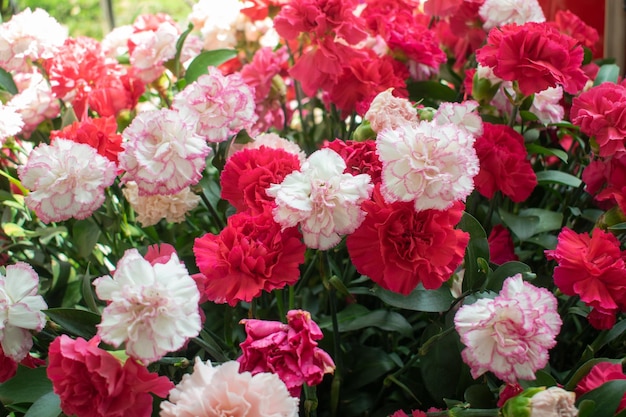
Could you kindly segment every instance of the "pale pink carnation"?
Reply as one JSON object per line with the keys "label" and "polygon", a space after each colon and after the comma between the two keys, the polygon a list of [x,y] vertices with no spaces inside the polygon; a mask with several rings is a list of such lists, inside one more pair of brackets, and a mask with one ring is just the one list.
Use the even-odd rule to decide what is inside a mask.
{"label": "pale pink carnation", "polygon": [[413,106],[410,101],[404,98],[396,97],[392,95],[392,87],[378,94],[371,103],[369,109],[364,116],[364,119],[368,121],[371,127],[374,132],[380,132],[385,129],[394,129],[406,124],[414,123],[418,123],[417,111]]}
{"label": "pale pink carnation", "polygon": [[41,295],[37,295],[39,280],[38,276],[31,266],[23,262],[19,262],[6,267],[6,277],[0,273],[0,342],[4,355],[18,362],[25,358],[33,344],[31,331],[40,332],[45,325],[46,319],[42,310],[47,309],[47,305]]}
{"label": "pale pink carnation", "polygon": [[470,366],[472,375],[475,379],[489,371],[493,372],[497,377],[507,382],[514,383],[519,379],[534,380],[536,371],[543,368],[549,361],[548,350],[556,344],[555,339],[559,332],[562,322],[557,310],[557,300],[548,290],[536,287],[524,281],[519,273],[506,279],[500,294],[493,299],[483,298],[470,305],[462,306],[455,315],[455,326],[465,347],[462,353],[463,360]]}
{"label": "pale pink carnation", "polygon": [[204,74],[174,97],[173,108],[177,110],[185,117],[196,122],[196,132],[210,142],[222,142],[242,130],[252,128],[257,118],[255,110],[254,92],[243,80],[240,74],[236,73],[224,77],[216,67],[210,67],[208,74]]}
{"label": "pale pink carnation", "polygon": [[135,32],[129,37],[130,53],[130,63],[138,70],[136,74],[143,82],[148,83],[154,81],[164,72],[165,68],[163,64],[174,57],[176,53],[176,42],[180,34],[180,30],[172,19],[162,19],[156,28],[145,28],[143,31],[135,26]]}
{"label": "pale pink carnation", "polygon": [[104,189],[114,182],[117,170],[114,162],[98,154],[97,150],[91,146],[64,139],[58,138],[50,145],[43,143],[39,144],[30,154],[27,163],[18,168],[18,174],[23,186],[31,191],[25,198],[26,205],[36,212],[37,216],[45,223],[63,221],[71,218],[84,219],[88,217],[101,206],[105,199]]}
{"label": "pale pink carnation", "polygon": [[201,322],[198,306],[200,295],[196,283],[174,251],[168,258],[158,258],[150,262],[140,255],[136,249],[129,249],[119,261],[112,277],[107,275],[96,279],[93,283],[97,296],[108,304],[102,313],[102,320],[98,327],[98,334],[103,341],[117,347],[125,343],[126,354],[146,364],[158,360],[167,353],[180,349],[188,339],[197,336],[201,329]]}
{"label": "pale pink carnation", "polygon": [[301,164],[305,163],[306,157],[306,153],[302,150],[298,144],[282,137],[275,133],[263,133],[254,137],[252,141],[242,144],[231,143],[229,150],[229,156],[242,149],[257,149],[263,146],[275,149],[281,149],[287,152],[298,156]]}
{"label": "pale pink carnation", "polygon": [[13,107],[4,105],[0,101],[0,121],[2,121],[0,124],[0,146],[2,146],[7,138],[14,136],[21,132],[24,125],[23,119],[19,113]]}
{"label": "pale pink carnation", "polygon": [[547,21],[544,15],[538,0],[485,0],[479,10],[479,15],[484,21],[483,28],[487,30],[495,27],[512,23],[521,24],[529,22],[535,22],[539,23]]}
{"label": "pale pink carnation", "polygon": [[115,28],[105,36],[101,43],[103,53],[110,58],[116,58],[124,55],[128,53],[128,40],[134,32],[134,29],[132,25],[124,25]]}
{"label": "pale pink carnation", "polygon": [[8,71],[27,72],[31,70],[31,63],[43,59],[51,58],[59,47],[63,45],[68,33],[66,29],[43,9],[36,8],[34,12],[29,8],[13,16],[10,21],[0,25],[0,66]]}
{"label": "pale pink carnation", "polygon": [[462,129],[476,138],[482,135],[483,131],[482,119],[476,110],[479,105],[477,101],[469,100],[462,103],[456,103],[446,102],[441,104],[434,116],[434,120],[437,125],[442,125],[450,123],[453,124]]}
{"label": "pale pink carnation", "polygon": [[19,92],[18,94],[14,95],[8,103],[11,107],[15,108],[22,118],[24,122],[23,134],[28,136],[45,120],[56,118],[60,113],[60,102],[54,95],[48,82],[37,69],[31,72],[15,74],[14,79]]}
{"label": "pale pink carnation", "polygon": [[552,386],[535,394],[530,398],[530,404],[531,412],[529,417],[577,417],[579,413],[575,405],[576,397],[576,393],[568,391],[556,386]]}
{"label": "pale pink carnation", "polygon": [[214,368],[209,360],[205,363],[196,358],[193,372],[183,376],[182,380],[170,393],[169,399],[161,403],[160,417],[212,417],[217,416],[240,417],[297,417],[299,409],[299,400],[290,396],[286,386],[275,373],[259,373],[253,376],[250,372],[239,372],[239,363],[235,361],[228,361]]}
{"label": "pale pink carnation", "polygon": [[158,195],[140,196],[137,184],[134,182],[127,183],[122,191],[124,195],[137,215],[137,220],[144,228],[156,224],[163,218],[168,222],[173,223],[179,223],[184,221],[186,217],[186,213],[194,209],[200,201],[200,197],[192,192],[188,186],[179,192],[171,195]]}
{"label": "pale pink carnation", "polygon": [[386,202],[405,201],[414,201],[416,211],[431,209],[444,210],[450,207],[455,201],[464,200],[474,188],[473,177],[479,172],[479,161],[473,146],[475,137],[453,124],[437,125],[431,122],[423,121],[416,125],[406,124],[394,129],[385,129],[377,135],[377,152],[383,165],[381,190]]}
{"label": "pale pink carnation", "polygon": [[346,165],[340,155],[328,148],[324,148],[313,153],[302,166],[300,171],[293,172],[285,177],[281,184],[274,184],[265,191],[268,196],[275,198],[277,206],[273,211],[274,220],[284,228],[300,225],[305,244],[309,247],[324,250],[329,249],[339,243],[343,235],[351,233],[362,223],[366,213],[360,208],[361,203],[370,197],[373,188],[370,176],[366,174],[352,175],[344,172]]}
{"label": "pale pink carnation", "polygon": [[193,126],[188,120],[184,120],[177,111],[166,109],[139,113],[131,124],[121,133],[127,142],[123,144],[125,150],[119,154],[120,167],[126,172],[122,178],[123,184],[134,180],[139,188],[139,196],[176,194],[188,186],[197,183],[201,177],[206,164],[206,158],[210,150],[204,139],[195,133]]}
{"label": "pale pink carnation", "polygon": [[195,29],[201,32],[204,43],[204,49],[209,50],[224,48],[234,48],[237,44],[237,25],[238,21],[241,17],[240,11],[244,6],[243,2],[236,0],[200,0],[193,5],[192,11],[188,16],[188,20],[194,24]]}
{"label": "pale pink carnation", "polygon": [[564,115],[564,108],[560,103],[563,97],[563,90],[562,86],[558,85],[555,87],[550,87],[547,89],[535,94],[534,99],[529,111],[536,115],[543,124],[555,123],[562,122]]}

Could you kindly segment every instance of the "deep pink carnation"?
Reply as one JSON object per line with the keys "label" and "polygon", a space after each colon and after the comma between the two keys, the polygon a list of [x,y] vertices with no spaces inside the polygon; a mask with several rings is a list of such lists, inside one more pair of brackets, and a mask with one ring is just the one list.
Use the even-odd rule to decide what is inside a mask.
{"label": "deep pink carnation", "polygon": [[592,51],[595,52],[600,38],[597,30],[593,27],[586,24],[580,17],[568,10],[558,10],[555,15],[553,25],[563,33],[573,38]]}
{"label": "deep pink carnation", "polygon": [[285,176],[300,169],[300,164],[298,156],[281,149],[276,149],[263,146],[257,149],[244,149],[233,154],[226,163],[220,177],[222,191],[221,195],[223,199],[229,201],[239,212],[248,211],[252,216],[264,212],[264,206],[273,204],[274,199],[268,196],[265,191],[272,183],[281,183]]}
{"label": "deep pink carnation", "polygon": [[554,27],[546,23],[534,23],[530,22],[523,25],[511,24],[491,30],[488,37],[487,44],[476,52],[476,59],[481,65],[491,67],[496,76],[507,81],[517,81],[521,92],[527,96],[561,84],[564,90],[571,94],[576,94],[582,89],[588,80],[581,68],[584,53],[582,48],[575,39],[561,33]]}
{"label": "deep pink carnation", "polygon": [[374,185],[381,182],[381,178],[382,164],[376,152],[376,142],[373,140],[366,140],[361,142],[352,140],[344,141],[336,138],[336,140],[324,142],[322,148],[329,148],[339,154],[346,163],[346,169],[344,172],[354,175],[363,174],[367,174],[371,177],[371,181]]}
{"label": "deep pink carnation", "polygon": [[218,303],[227,303],[233,307],[240,301],[248,302],[260,295],[262,291],[270,291],[294,284],[300,276],[299,266],[304,262],[305,245],[301,242],[302,236],[296,227],[287,228],[281,231],[281,226],[274,221],[269,206],[260,215],[252,216],[246,212],[236,214],[228,218],[228,224],[218,235],[208,234],[196,239],[193,248],[198,268],[206,278],[204,282],[205,292],[209,300]]}
{"label": "deep pink carnation", "polygon": [[594,196],[595,202],[602,208],[607,210],[618,204],[622,212],[626,213],[626,152],[619,152],[611,157],[604,159],[595,159],[584,169],[582,178],[586,185],[586,191]]}
{"label": "deep pink carnation", "polygon": [[368,214],[360,227],[347,238],[347,247],[352,261],[358,272],[369,277],[385,289],[408,295],[420,282],[428,289],[437,289],[447,280],[462,261],[469,238],[468,234],[455,228],[463,213],[464,205],[458,201],[446,210],[425,210],[416,212],[411,202],[386,203],[377,185],[371,201],[365,201],[361,207]]}
{"label": "deep pink carnation", "polygon": [[252,319],[243,319],[247,336],[246,340],[240,344],[242,355],[237,359],[240,363],[240,371],[250,371],[253,375],[263,372],[269,372],[277,374],[286,385],[292,396],[299,397],[302,385],[314,386],[322,382],[325,373],[334,373],[335,366],[331,357],[324,351],[318,347],[316,341],[321,339],[323,335],[319,327],[311,318],[310,313],[302,310],[292,310],[287,313],[287,324],[275,321],[268,321]]}
{"label": "deep pink carnation", "polygon": [[[606,382],[616,380],[622,380],[626,379],[626,375],[623,371],[621,363],[601,362],[593,366],[593,368],[578,383],[575,390],[577,396],[579,397],[592,390],[599,387]],[[626,392],[624,394],[616,412],[616,415],[626,408]]]}
{"label": "deep pink carnation", "polygon": [[152,393],[164,398],[174,385],[165,377],[152,373],[132,359],[128,359],[124,365],[115,357],[106,351],[98,348],[99,338],[94,338],[89,341],[79,338],[74,340],[63,334],[52,342],[49,349],[49,365],[47,369],[48,378],[52,381],[54,391],[61,399],[61,408],[65,414],[80,417],[123,417],[131,415],[137,417],[149,417],[152,413]]}
{"label": "deep pink carnation", "polygon": [[594,87],[574,98],[570,112],[570,118],[575,125],[580,126],[582,132],[594,137],[599,147],[599,156],[609,156],[625,150],[624,144],[626,136],[626,85],[610,83],[606,82]]}
{"label": "deep pink carnation", "polygon": [[499,224],[494,226],[489,235],[488,240],[490,255],[490,261],[496,264],[500,265],[507,262],[517,260],[519,259],[514,251],[514,245],[509,230]]}
{"label": "deep pink carnation", "polygon": [[537,179],[530,163],[527,159],[527,153],[522,135],[506,125],[496,125],[485,122],[483,126],[484,130],[483,135],[478,138],[474,144],[480,163],[480,171],[474,178],[476,188],[480,194],[488,198],[492,198],[496,191],[500,191],[514,202],[522,202],[528,198],[537,184]]}

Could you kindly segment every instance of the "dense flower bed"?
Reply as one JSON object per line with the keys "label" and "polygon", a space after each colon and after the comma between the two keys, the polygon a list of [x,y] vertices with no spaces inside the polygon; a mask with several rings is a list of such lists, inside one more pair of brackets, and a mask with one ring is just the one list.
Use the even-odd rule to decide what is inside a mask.
{"label": "dense flower bed", "polygon": [[27,10],[6,19],[0,28],[1,255],[0,294],[0,398],[3,416],[152,416],[470,416],[626,417],[626,251],[626,84],[609,58],[592,61],[599,38],[597,32],[567,10],[547,22],[537,0],[253,0],[198,1],[185,23],[163,14],[137,16],[133,24],[116,28],[102,40],[72,36],[43,9]]}

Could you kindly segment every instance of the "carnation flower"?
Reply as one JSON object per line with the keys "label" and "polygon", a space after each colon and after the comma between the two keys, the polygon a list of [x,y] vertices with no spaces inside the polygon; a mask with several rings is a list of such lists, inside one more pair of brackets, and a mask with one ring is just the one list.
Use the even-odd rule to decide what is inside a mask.
{"label": "carnation flower", "polygon": [[434,122],[438,125],[444,125],[450,123],[455,125],[475,137],[482,135],[483,131],[483,124],[482,119],[479,114],[474,111],[478,108],[479,103],[473,100],[469,100],[462,103],[454,103],[446,102],[441,104],[437,110],[433,118]]}
{"label": "carnation flower", "polygon": [[354,175],[343,173],[347,166],[340,155],[330,149],[322,149],[313,153],[302,166],[300,171],[291,172],[280,184],[274,184],[265,192],[271,197],[275,198],[277,207],[273,211],[274,219],[284,228],[300,225],[305,244],[309,247],[324,250],[331,248],[341,241],[341,235],[352,233],[363,222],[364,214],[360,207],[361,203],[370,198],[372,187],[370,175],[364,174]]}
{"label": "carnation flower", "polygon": [[417,211],[430,209],[445,210],[456,201],[464,200],[474,188],[473,179],[479,169],[477,156],[473,146],[474,137],[453,124],[437,125],[430,122],[423,121],[416,125],[405,124],[395,129],[385,129],[379,133],[376,140],[378,153],[383,165],[382,178],[382,194],[388,202],[403,201],[413,201]]}
{"label": "carnation flower", "polygon": [[538,0],[485,0],[482,4],[479,10],[479,14],[484,21],[483,28],[489,30],[497,26],[501,26],[512,23],[521,24],[529,22],[545,22],[546,20]]}
{"label": "carnation flower", "polygon": [[52,383],[54,392],[60,397],[62,411],[67,415],[74,415],[78,417],[123,417],[131,415],[135,417],[151,417],[153,398],[151,393],[164,398],[174,386],[167,377],[152,373],[132,359],[127,359],[124,365],[115,357],[106,351],[98,348],[99,338],[95,337],[88,342],[81,338],[72,339],[64,334],[52,341],[49,350],[49,364],[47,368],[47,374]]}
{"label": "carnation flower", "polygon": [[172,108],[179,111],[183,118],[192,120],[196,125],[196,132],[210,142],[223,142],[233,135],[244,129],[251,129],[256,121],[254,92],[244,81],[239,73],[224,76],[216,67],[210,67],[208,74],[204,74],[174,97]]}
{"label": "carnation flower", "polygon": [[188,186],[197,183],[202,176],[210,149],[202,137],[194,133],[193,126],[176,111],[167,109],[162,109],[138,114],[130,125],[126,128],[122,134],[127,141],[124,145],[124,151],[119,154],[120,168],[126,171],[121,181],[127,183],[131,181],[136,182],[139,188],[139,196],[176,194]]}
{"label": "carnation flower", "polygon": [[137,76],[145,83],[149,83],[155,81],[165,70],[164,63],[174,57],[176,53],[176,44],[180,31],[176,23],[169,15],[163,13],[159,13],[154,15],[142,15],[136,18],[133,24],[133,32],[128,39],[130,62],[133,66],[138,69]]}
{"label": "carnation flower", "polygon": [[547,89],[535,94],[532,104],[529,111],[536,115],[541,122],[545,124],[562,122],[564,115],[564,108],[560,103],[563,98],[563,88],[560,86],[547,88]]}
{"label": "carnation flower", "polygon": [[233,307],[240,301],[250,302],[264,291],[268,292],[295,284],[300,275],[299,267],[304,261],[305,246],[301,243],[301,234],[295,227],[281,229],[280,225],[273,221],[270,208],[266,207],[264,211],[254,216],[246,212],[233,215],[228,218],[226,227],[223,228],[219,235],[207,234],[195,240],[193,248],[199,270],[206,278],[204,285],[208,299],[217,303],[227,303]]}
{"label": "carnation flower", "polygon": [[200,31],[204,40],[204,50],[211,50],[225,48],[234,48],[237,44],[236,33],[238,20],[240,16],[240,12],[244,5],[240,0],[228,0],[219,2],[219,8],[217,0],[200,0],[193,5],[191,13],[188,16],[188,20],[193,23],[195,29]]}
{"label": "carnation flower", "polygon": [[496,224],[492,229],[488,237],[488,241],[490,256],[490,262],[500,265],[510,261],[514,261],[519,259],[514,250],[514,244],[509,230],[500,224]]}
{"label": "carnation flower", "polygon": [[44,10],[39,8],[33,12],[29,7],[21,12],[12,16],[11,20],[0,25],[0,67],[10,72],[28,72],[34,62],[52,57],[67,38],[67,30]]}
{"label": "carnation flower", "polygon": [[300,164],[304,163],[306,159],[306,153],[302,150],[298,144],[282,137],[275,133],[262,133],[252,138],[252,141],[242,144],[238,144],[234,142],[231,143],[228,150],[228,157],[243,149],[258,149],[261,147],[266,147],[276,149],[281,149],[298,157]]}
{"label": "carnation flower", "polygon": [[21,132],[24,125],[23,119],[19,113],[13,108],[9,106],[5,106],[0,101],[0,120],[2,120],[2,124],[0,126],[0,145],[3,145],[5,140],[10,137],[14,136]]}
{"label": "carnation flower", "polygon": [[[600,362],[594,365],[591,369],[578,383],[575,389],[576,395],[580,397],[586,393],[601,386],[606,382],[617,380],[626,380],[626,375],[623,371],[621,363]],[[615,414],[619,414],[622,410],[626,409],[626,393],[624,393],[620,403],[615,413]]]}
{"label": "carnation flower", "polygon": [[475,147],[480,163],[480,169],[474,180],[478,192],[488,198],[493,198],[495,192],[500,191],[514,202],[522,202],[528,198],[537,184],[536,174],[527,158],[527,153],[522,135],[506,125],[496,125],[484,122],[484,134],[476,140]]}
{"label": "carnation flower", "polygon": [[350,140],[345,141],[337,139],[333,141],[325,141],[322,147],[331,149],[340,155],[344,160],[346,164],[346,168],[344,172],[354,175],[367,174],[371,177],[371,181],[373,185],[377,184],[381,182],[382,163],[380,161],[376,152],[376,142],[372,140],[366,140],[361,142]]}
{"label": "carnation flower", "polygon": [[222,191],[221,195],[223,199],[228,201],[240,212],[248,210],[253,215],[264,211],[264,205],[272,206],[274,199],[269,197],[265,191],[273,183],[281,183],[287,174],[300,169],[300,162],[297,156],[280,149],[275,149],[262,146],[257,149],[244,149],[234,154],[226,163],[220,177]]}
{"label": "carnation flower", "polygon": [[287,313],[287,325],[280,322],[251,319],[245,319],[241,321],[245,326],[247,338],[240,345],[243,354],[238,359],[241,371],[248,371],[255,375],[262,372],[270,372],[278,375],[285,384],[293,397],[299,398],[302,385],[314,386],[321,383],[325,374],[334,372],[335,364],[329,355],[319,347],[316,341],[321,339],[323,335],[319,327],[311,318],[310,313],[302,310],[292,310]]}
{"label": "carnation flower", "polygon": [[383,198],[378,187],[376,187],[371,201],[366,201],[361,205],[366,214],[365,219],[359,228],[348,237],[346,242],[350,258],[359,273],[366,275],[383,288],[406,295],[415,289],[420,282],[428,289],[436,289],[449,279],[456,268],[461,264],[469,238],[469,234],[455,228],[463,213],[464,205],[458,201],[445,211],[429,210],[415,211],[413,204],[406,202],[387,203]]}
{"label": "carnation flower", "polygon": [[377,94],[371,103],[368,111],[365,113],[364,118],[369,122],[371,127],[374,132],[380,132],[385,129],[394,129],[406,124],[418,122],[417,111],[408,99],[393,96],[391,88]]}
{"label": "carnation flower", "polygon": [[60,114],[60,105],[59,101],[53,94],[50,85],[40,72],[36,71],[25,73],[19,73],[14,75],[14,80],[19,92],[10,99],[8,105],[16,110],[23,120],[24,124],[22,135],[28,137],[38,126],[42,122],[47,119],[52,119],[56,117]]}
{"label": "carnation flower", "polygon": [[239,364],[235,361],[229,361],[215,367],[209,361],[205,363],[197,358],[192,373],[183,376],[182,380],[171,392],[168,400],[161,403],[160,417],[206,417],[221,416],[226,412],[229,417],[297,417],[299,400],[290,396],[285,385],[277,375],[269,373],[261,373],[253,375],[249,372],[239,372]]}
{"label": "carnation flower", "polygon": [[137,221],[146,227],[157,224],[161,219],[165,218],[167,222],[174,223],[179,223],[184,221],[188,212],[192,210],[197,206],[201,199],[200,197],[192,192],[188,186],[177,193],[165,195],[153,195],[143,196],[139,194],[139,190],[137,184],[133,181],[126,183],[122,191],[125,197],[131,205],[137,216]]}
{"label": "carnation flower", "polygon": [[548,290],[536,287],[522,280],[521,273],[505,279],[501,293],[493,299],[482,298],[470,305],[465,305],[458,310],[454,319],[456,329],[465,347],[462,352],[462,358],[470,367],[474,380],[490,370],[499,378],[507,382],[514,383],[517,379],[534,380],[536,371],[543,368],[549,360],[548,350],[556,344],[556,337],[560,330],[562,322],[557,310],[557,300]]}
{"label": "carnation flower", "polygon": [[31,266],[23,262],[19,262],[6,267],[6,275],[0,274],[0,344],[5,356],[17,362],[25,358],[33,344],[31,331],[40,332],[46,324],[45,316],[42,310],[47,309],[47,305],[42,297],[37,294],[39,278]]}
{"label": "carnation flower", "polygon": [[73,123],[65,127],[61,130],[55,130],[50,133],[50,139],[51,143],[56,139],[60,138],[86,144],[97,150],[98,153],[116,164],[118,159],[118,154],[122,149],[122,136],[117,133],[117,123],[114,117],[97,118],[93,119],[88,117]]}
{"label": "carnation flower", "polygon": [[116,175],[116,168],[115,164],[97,153],[96,149],[88,145],[58,138],[50,145],[43,143],[39,144],[30,154],[27,163],[18,168],[18,174],[23,186],[32,191],[25,198],[26,205],[36,212],[37,216],[45,223],[64,221],[71,218],[84,219],[88,217],[101,206],[105,199],[104,190],[114,182]]}
{"label": "carnation flower", "polygon": [[142,257],[136,249],[129,249],[119,261],[113,276],[102,276],[93,282],[99,299],[109,302],[102,313],[102,320],[98,327],[98,334],[103,341],[117,347],[124,343],[126,351],[130,356],[146,364],[158,360],[167,353],[180,349],[189,338],[197,336],[202,328],[198,307],[200,296],[197,286],[176,254],[172,253],[169,259],[160,259],[150,262]]}
{"label": "carnation flower", "polygon": [[508,400],[502,408],[501,413],[503,417],[518,417],[522,416],[531,417],[578,417],[578,410],[575,406],[576,395],[557,386],[553,386],[548,388],[542,387],[532,387],[528,388],[518,395]]}
{"label": "carnation flower", "polygon": [[496,76],[507,81],[516,81],[522,94],[527,96],[544,90],[549,87],[555,87],[560,84],[565,91],[571,94],[576,94],[584,87],[588,80],[581,68],[584,56],[583,49],[577,41],[545,23],[527,23],[523,25],[510,24],[490,31],[486,45],[476,52],[476,60],[482,65],[491,67]]}
{"label": "carnation flower", "polygon": [[586,24],[580,17],[568,10],[558,10],[555,15],[553,25],[563,33],[575,39],[593,52],[597,49],[598,43],[600,37],[596,29]]}

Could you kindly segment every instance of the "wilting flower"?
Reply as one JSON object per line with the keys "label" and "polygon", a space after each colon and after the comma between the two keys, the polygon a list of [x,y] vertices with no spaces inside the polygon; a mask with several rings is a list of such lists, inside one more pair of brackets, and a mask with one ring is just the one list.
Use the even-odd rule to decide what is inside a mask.
{"label": "wilting flower", "polygon": [[341,239],[341,235],[352,233],[363,222],[364,214],[360,207],[361,203],[370,197],[372,188],[370,176],[366,174],[353,175],[344,173],[347,165],[338,154],[330,149],[322,149],[313,153],[302,166],[300,171],[291,172],[280,184],[274,184],[266,191],[269,196],[275,198],[277,207],[273,210],[274,218],[284,228],[300,225],[305,244],[309,247],[325,250],[335,246]]}
{"label": "wilting flower", "polygon": [[270,206],[256,216],[246,212],[236,214],[228,218],[227,224],[218,235],[207,234],[196,240],[193,248],[199,270],[206,278],[204,285],[207,298],[217,303],[227,303],[233,307],[240,301],[248,302],[260,295],[262,291],[270,291],[294,284],[300,276],[299,266],[304,262],[305,247],[301,240],[301,233],[294,227],[282,228],[272,218]]}
{"label": "wilting flower", "polygon": [[146,227],[157,224],[163,217],[167,222],[176,223],[184,222],[187,213],[195,208],[201,200],[199,196],[195,194],[187,187],[174,194],[162,195],[153,195],[143,196],[139,194],[139,190],[137,184],[133,181],[126,183],[122,191],[128,201],[137,215],[137,221]]}
{"label": "wilting flower", "polygon": [[132,357],[146,364],[158,360],[167,353],[180,349],[189,338],[197,336],[202,328],[198,307],[200,295],[195,282],[174,251],[167,260],[160,258],[151,262],[141,256],[136,249],[129,249],[119,261],[113,276],[105,276],[95,279],[94,284],[98,297],[108,303],[102,314],[102,320],[98,327],[98,334],[103,341],[117,347],[124,343],[127,353]]}
{"label": "wilting flower", "polygon": [[418,122],[417,111],[408,99],[393,96],[392,89],[388,89],[376,95],[371,103],[369,108],[363,117],[369,122],[373,132],[380,132],[385,129],[394,129],[406,124]]}
{"label": "wilting flower", "polygon": [[381,191],[387,202],[401,201],[406,202],[413,201],[416,211],[430,209],[445,210],[456,201],[464,200],[474,188],[473,177],[477,174],[479,169],[477,156],[473,146],[474,142],[473,136],[453,124],[437,125],[430,122],[423,121],[416,125],[407,124],[395,129],[385,129],[377,135],[377,150],[383,166]]}
{"label": "wilting flower", "polygon": [[281,381],[277,375],[270,373],[261,373],[253,375],[249,372],[239,372],[239,364],[235,361],[229,361],[214,367],[209,360],[205,363],[196,358],[193,373],[184,375],[182,380],[171,392],[168,400],[161,403],[160,417],[181,417],[186,416],[209,417],[224,415],[226,409],[229,417],[297,417],[299,400],[290,396],[285,384]]}
{"label": "wilting flower", "polygon": [[152,373],[132,359],[127,359],[123,365],[116,357],[104,350],[98,348],[99,338],[95,337],[88,342],[81,338],[72,339],[64,334],[52,341],[49,350],[49,364],[47,368],[47,374],[52,383],[54,392],[60,397],[61,408],[66,415],[74,415],[78,417],[122,417],[126,416],[147,417],[151,416],[153,399],[151,393],[164,398],[174,386],[167,377]]}
{"label": "wilting flower", "polygon": [[31,331],[38,332],[42,330],[46,322],[45,316],[42,310],[47,309],[47,305],[42,297],[37,294],[39,278],[31,266],[23,262],[17,262],[17,264],[6,266],[6,276],[0,275],[0,342],[4,355],[17,362],[25,358],[33,344]]}
{"label": "wilting flower", "polygon": [[545,22],[546,20],[538,0],[485,0],[479,10],[479,15],[483,18],[484,22],[483,27],[487,30],[500,26],[512,23],[521,24],[529,22]]}
{"label": "wilting flower", "polygon": [[12,136],[16,135],[21,132],[24,125],[23,119],[19,113],[14,108],[4,105],[0,102],[0,120],[2,120],[2,124],[0,126],[0,145],[3,144],[6,139]]}
{"label": "wilting flower", "polygon": [[104,189],[112,184],[116,176],[116,168],[115,164],[97,153],[96,149],[90,146],[59,138],[53,141],[52,145],[41,143],[32,151],[26,164],[18,167],[18,173],[23,185],[31,191],[25,198],[26,205],[35,211],[40,219],[46,223],[62,221],[70,218],[83,219],[89,216],[102,205],[105,199]]}
{"label": "wilting flower", "polygon": [[192,125],[177,112],[169,109],[163,109],[140,113],[124,131],[122,136],[128,141],[123,144],[125,150],[119,154],[120,168],[126,171],[121,181],[127,183],[131,181],[136,182],[139,188],[139,195],[164,195],[178,193],[186,187],[198,182],[202,176],[210,149],[203,138],[194,133]]}
{"label": "wilting flower", "polygon": [[292,396],[298,398],[300,394],[302,385],[314,386],[321,383],[325,374],[334,372],[335,365],[331,357],[317,345],[316,341],[321,339],[323,335],[319,327],[311,318],[310,313],[300,310],[292,310],[287,313],[287,324],[275,321],[270,321],[251,319],[242,320],[247,336],[246,340],[240,344],[242,355],[238,359],[242,371],[249,371],[254,375],[263,372],[270,372],[278,375],[286,385]]}
{"label": "wilting flower", "polygon": [[545,366],[549,360],[548,350],[556,344],[555,338],[559,332],[562,322],[557,310],[557,300],[548,290],[536,287],[522,280],[521,273],[505,280],[502,291],[493,299],[482,298],[470,305],[465,305],[458,310],[454,320],[456,329],[465,347],[462,352],[463,361],[470,366],[472,375],[475,379],[490,370],[500,379],[513,383],[518,379],[531,380],[535,379],[535,372]]}
{"label": "wilting flower", "polygon": [[[593,366],[591,369],[578,383],[575,390],[577,396],[581,396],[590,391],[599,387],[606,382],[616,380],[626,380],[626,375],[623,371],[621,363],[600,362]],[[619,413],[626,408],[626,394],[625,392],[618,407],[615,414]]]}
{"label": "wilting flower", "polygon": [[238,73],[225,76],[215,67],[210,67],[208,74],[204,74],[174,97],[172,108],[179,111],[183,117],[192,121],[196,126],[196,133],[210,142],[222,142],[242,130],[251,128],[257,119],[255,112],[255,104],[254,93]]}
{"label": "wilting flower", "polygon": [[578,410],[575,406],[576,394],[565,390],[559,387],[554,386],[546,389],[545,387],[532,387],[525,390],[518,395],[509,399],[501,409],[503,417],[578,417]]}
{"label": "wilting flower", "polygon": [[455,228],[463,213],[463,204],[459,202],[455,203],[447,210],[423,210],[417,213],[412,204],[407,202],[386,203],[380,193],[379,186],[375,188],[372,200],[363,202],[362,208],[367,214],[361,226],[348,236],[346,243],[351,260],[360,273],[366,275],[385,289],[407,295],[421,283],[428,289],[438,289],[452,274],[462,261],[469,238],[469,234]]}

